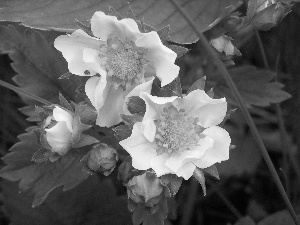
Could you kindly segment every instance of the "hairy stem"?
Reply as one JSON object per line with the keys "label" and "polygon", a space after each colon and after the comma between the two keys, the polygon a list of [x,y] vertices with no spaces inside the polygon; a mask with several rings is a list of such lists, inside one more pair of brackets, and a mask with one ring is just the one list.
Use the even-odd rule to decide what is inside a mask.
{"label": "hairy stem", "polygon": [[45,105],[51,105],[52,103],[48,101],[33,94],[23,90],[20,88],[16,86],[10,84],[4,81],[0,80],[0,86],[2,86],[14,91],[20,94],[22,94],[39,102]]}
{"label": "hairy stem", "polygon": [[215,51],[212,48],[209,43],[204,36],[195,23],[191,18],[181,7],[175,0],[170,0],[170,1],[182,15],[186,20],[189,24],[195,31],[208,54],[211,58],[215,65],[226,81],[227,84],[230,88],[233,93],[242,112],[251,130],[253,136],[258,146],[269,169],[275,183],[285,203],[287,208],[296,224],[296,225],[300,225],[295,212],[291,203],[286,193],[278,175],[274,166],[266,149],[252,118],[248,110],[243,102],[242,98],[230,75],[225,67],[223,63],[219,58]]}

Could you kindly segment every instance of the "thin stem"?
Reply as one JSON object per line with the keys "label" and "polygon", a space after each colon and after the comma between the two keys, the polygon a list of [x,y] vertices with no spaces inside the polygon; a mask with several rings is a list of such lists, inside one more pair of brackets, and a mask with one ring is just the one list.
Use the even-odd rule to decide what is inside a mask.
{"label": "thin stem", "polygon": [[194,180],[191,180],[190,184],[190,188],[188,197],[186,205],[180,225],[186,225],[190,224],[194,206],[196,202],[197,198],[197,194],[199,186],[199,183]]}
{"label": "thin stem", "polygon": [[39,102],[45,105],[51,105],[52,103],[48,101],[33,94],[23,90],[20,88],[10,84],[4,81],[0,80],[0,86],[2,86],[14,91],[18,93],[22,94]]}
{"label": "thin stem", "polygon": [[[289,157],[288,152],[290,148],[288,141],[287,135],[287,131],[286,131],[284,122],[281,108],[279,103],[275,103],[275,107],[277,118],[280,133],[281,141],[281,146],[283,153],[284,164],[283,167],[283,171],[282,171],[285,178],[285,184],[288,197],[290,197],[290,184],[288,175],[289,169],[289,165],[288,161]],[[261,55],[263,59],[263,63],[265,68],[270,71],[270,67],[262,41],[259,33],[257,29],[255,29],[255,33],[256,37],[259,47]],[[275,67],[276,73],[276,82],[278,79],[277,80],[278,69],[280,56],[279,54],[276,60],[276,69]]]}
{"label": "thin stem", "polygon": [[215,51],[212,48],[209,43],[198,28],[194,21],[191,18],[181,7],[175,0],[170,0],[170,1],[182,15],[186,20],[193,28],[198,36],[203,46],[215,64],[215,65],[226,81],[227,84],[230,88],[236,98],[238,104],[252,132],[253,137],[258,145],[260,150],[274,180],[279,191],[296,225],[300,225],[297,218],[296,214],[290,201],[289,200],[287,195],[282,184],[274,166],[266,149],[252,118],[248,110],[243,102],[242,98],[240,94],[231,77],[225,67],[223,63],[219,58]]}

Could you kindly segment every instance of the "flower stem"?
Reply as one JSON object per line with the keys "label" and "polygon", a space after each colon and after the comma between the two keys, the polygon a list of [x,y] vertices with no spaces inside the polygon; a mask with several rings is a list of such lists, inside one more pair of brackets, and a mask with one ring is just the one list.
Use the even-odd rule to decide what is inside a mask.
{"label": "flower stem", "polygon": [[274,180],[279,191],[296,225],[300,225],[295,212],[291,203],[286,193],[278,175],[274,166],[266,149],[252,118],[248,110],[243,102],[242,98],[230,75],[226,69],[223,63],[219,58],[215,51],[212,48],[196,24],[192,19],[181,7],[175,0],[169,0],[182,15],[189,24],[195,31],[208,54],[211,58],[215,64],[215,65],[226,81],[227,84],[230,88],[233,93],[242,112],[251,130],[253,136],[255,140],[258,145],[260,150]]}
{"label": "flower stem", "polygon": [[20,88],[16,86],[10,84],[4,81],[0,80],[0,86],[2,86],[14,91],[20,94],[22,94],[39,102],[45,105],[51,105],[52,103],[48,101],[33,94],[23,90]]}

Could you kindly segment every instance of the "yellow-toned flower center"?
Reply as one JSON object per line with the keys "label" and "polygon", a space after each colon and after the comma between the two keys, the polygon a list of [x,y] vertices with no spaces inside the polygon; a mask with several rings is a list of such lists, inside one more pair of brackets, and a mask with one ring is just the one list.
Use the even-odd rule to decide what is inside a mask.
{"label": "yellow-toned flower center", "polygon": [[156,145],[161,147],[165,150],[170,153],[175,152],[186,149],[191,145],[195,145],[199,141],[201,132],[205,129],[197,124],[199,120],[198,118],[187,116],[184,109],[177,110],[175,107],[171,106],[163,109],[163,113],[162,114],[157,122],[157,130],[155,138]]}
{"label": "yellow-toned flower center", "polygon": [[122,81],[126,81],[136,78],[134,77],[141,78],[143,75],[143,71],[146,65],[146,61],[143,57],[146,49],[136,47],[134,42],[128,40],[122,41],[115,37],[115,38],[107,40],[107,46],[101,46],[101,51],[100,58],[105,59],[102,66],[106,69],[109,76],[114,77]]}

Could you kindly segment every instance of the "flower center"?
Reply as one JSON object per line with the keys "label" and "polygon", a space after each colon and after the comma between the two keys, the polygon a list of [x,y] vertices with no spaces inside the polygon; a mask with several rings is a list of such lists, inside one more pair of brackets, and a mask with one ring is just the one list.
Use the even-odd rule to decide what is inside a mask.
{"label": "flower center", "polygon": [[183,150],[188,148],[188,146],[197,144],[200,138],[200,135],[204,128],[197,124],[200,118],[196,118],[187,116],[184,109],[177,110],[173,105],[169,107],[165,107],[162,114],[157,122],[157,130],[155,140],[157,147],[161,147],[169,153],[176,152]]}
{"label": "flower center", "polygon": [[102,66],[107,70],[107,74],[112,77],[119,79],[123,83],[134,78],[143,78],[143,71],[146,66],[147,61],[143,57],[146,49],[136,47],[135,43],[128,40],[122,41],[116,37],[115,38],[107,40],[107,46],[101,46],[101,52],[100,57],[105,59]]}

